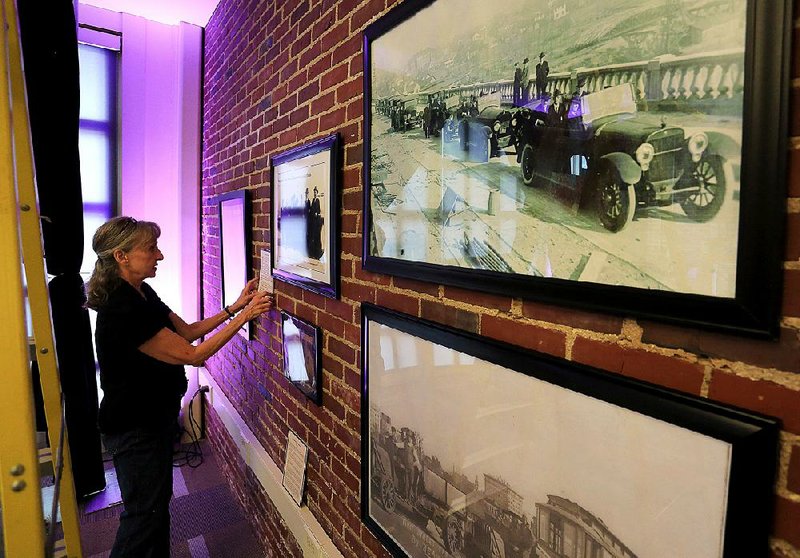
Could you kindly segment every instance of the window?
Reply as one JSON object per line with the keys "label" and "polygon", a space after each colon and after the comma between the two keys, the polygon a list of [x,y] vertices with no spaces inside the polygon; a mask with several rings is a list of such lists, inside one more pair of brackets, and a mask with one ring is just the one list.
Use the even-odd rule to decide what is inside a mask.
{"label": "window", "polygon": [[560,516],[554,515],[550,518],[549,531],[549,545],[559,556],[563,554],[563,535],[564,529],[563,520]]}
{"label": "window", "polygon": [[95,256],[91,246],[91,239],[97,227],[109,218],[117,214],[117,112],[117,72],[119,55],[118,51],[86,44],[79,44],[80,79],[80,115],[79,146],[84,218],[84,254],[81,271],[85,281],[91,273],[95,262]]}

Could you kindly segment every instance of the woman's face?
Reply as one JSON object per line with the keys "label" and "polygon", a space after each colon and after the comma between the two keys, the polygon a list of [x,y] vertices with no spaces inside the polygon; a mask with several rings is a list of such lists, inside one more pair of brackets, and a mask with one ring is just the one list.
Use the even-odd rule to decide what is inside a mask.
{"label": "woman's face", "polygon": [[151,278],[156,276],[157,267],[158,261],[165,259],[158,246],[157,239],[153,239],[139,244],[133,249],[125,254],[128,261],[122,265],[128,273],[134,278],[139,279]]}

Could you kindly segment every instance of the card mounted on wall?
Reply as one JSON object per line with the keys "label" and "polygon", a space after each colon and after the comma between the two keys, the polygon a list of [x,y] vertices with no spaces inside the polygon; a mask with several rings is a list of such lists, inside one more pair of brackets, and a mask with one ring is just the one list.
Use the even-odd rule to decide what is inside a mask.
{"label": "card mounted on wall", "polygon": [[306,470],[308,453],[308,448],[298,436],[291,431],[289,431],[284,468],[283,485],[298,506],[302,504],[304,494]]}

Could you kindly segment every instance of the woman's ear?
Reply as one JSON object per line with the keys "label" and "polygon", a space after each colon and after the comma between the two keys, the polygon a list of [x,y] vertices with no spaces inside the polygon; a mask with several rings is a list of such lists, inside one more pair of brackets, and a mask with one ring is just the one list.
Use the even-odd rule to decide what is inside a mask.
{"label": "woman's ear", "polygon": [[113,251],[113,255],[115,260],[118,264],[122,264],[126,262],[127,262],[128,259],[124,251],[120,249]]}

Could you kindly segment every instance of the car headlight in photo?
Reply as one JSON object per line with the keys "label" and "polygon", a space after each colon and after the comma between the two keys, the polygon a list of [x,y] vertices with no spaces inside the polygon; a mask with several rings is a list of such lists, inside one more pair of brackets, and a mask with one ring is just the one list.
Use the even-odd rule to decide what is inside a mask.
{"label": "car headlight in photo", "polygon": [[648,143],[643,143],[637,148],[635,153],[637,161],[641,167],[643,171],[647,171],[649,169],[649,165],[652,161],[655,154],[655,150],[652,144]]}
{"label": "car headlight in photo", "polygon": [[707,148],[709,143],[708,136],[704,133],[700,132],[691,136],[688,141],[688,149],[692,157],[692,162],[698,162],[704,152]]}

